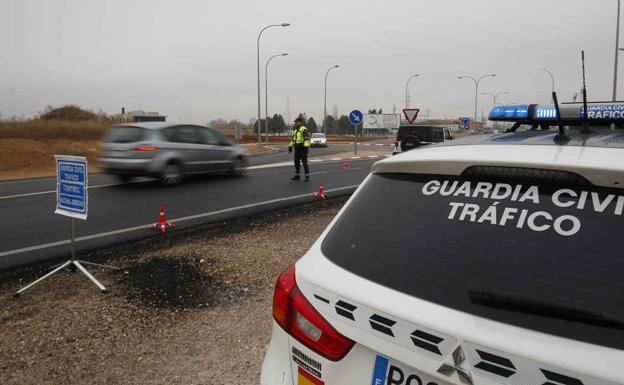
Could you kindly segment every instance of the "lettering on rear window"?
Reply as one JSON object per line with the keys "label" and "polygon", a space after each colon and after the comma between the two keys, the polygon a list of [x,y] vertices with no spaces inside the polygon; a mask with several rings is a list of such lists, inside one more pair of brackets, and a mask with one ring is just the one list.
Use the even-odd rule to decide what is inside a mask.
{"label": "lettering on rear window", "polygon": [[[489,224],[495,226],[509,226],[518,229],[526,229],[537,232],[553,231],[562,236],[572,236],[577,234],[581,231],[582,223],[578,216],[574,215],[574,210],[592,210],[597,213],[621,216],[624,209],[624,195],[607,194],[602,196],[596,192],[584,191],[578,192],[569,188],[562,188],[555,191],[550,197],[549,202],[541,202],[545,195],[541,195],[539,186],[531,185],[467,181],[431,180],[422,187],[422,194],[426,196],[440,196],[454,198],[448,204],[449,208],[447,220]],[[559,208],[567,208],[571,210],[569,214],[557,215],[543,209],[545,205],[540,203],[551,204]],[[514,206],[515,202],[532,204],[536,206],[534,210]],[[487,201],[484,203],[470,203],[463,198],[479,198]]]}

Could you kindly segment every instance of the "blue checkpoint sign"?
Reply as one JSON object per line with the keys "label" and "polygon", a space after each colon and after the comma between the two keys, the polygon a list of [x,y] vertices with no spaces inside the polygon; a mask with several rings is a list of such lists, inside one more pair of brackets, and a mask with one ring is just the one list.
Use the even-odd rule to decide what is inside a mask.
{"label": "blue checkpoint sign", "polygon": [[349,116],[349,120],[352,125],[356,126],[363,122],[363,115],[361,111],[357,110],[354,110],[350,112]]}
{"label": "blue checkpoint sign", "polygon": [[57,182],[57,201],[55,213],[66,216],[86,220],[88,211],[88,166],[87,159],[83,157],[60,155],[55,155]]}
{"label": "blue checkpoint sign", "polygon": [[470,129],[471,123],[471,122],[470,118],[459,118],[460,126],[464,129]]}

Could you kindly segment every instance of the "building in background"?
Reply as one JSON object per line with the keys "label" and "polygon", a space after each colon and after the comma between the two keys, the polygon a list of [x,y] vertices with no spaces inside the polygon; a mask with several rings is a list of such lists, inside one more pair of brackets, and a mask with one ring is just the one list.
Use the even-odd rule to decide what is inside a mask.
{"label": "building in background", "polygon": [[122,107],[121,113],[111,116],[112,122],[117,124],[120,123],[150,122],[166,122],[166,116],[161,115],[157,112],[149,112],[138,110],[127,112]]}

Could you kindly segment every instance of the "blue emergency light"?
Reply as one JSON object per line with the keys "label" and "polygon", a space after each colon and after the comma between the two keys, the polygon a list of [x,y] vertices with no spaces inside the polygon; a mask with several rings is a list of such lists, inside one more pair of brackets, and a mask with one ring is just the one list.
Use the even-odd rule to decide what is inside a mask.
{"label": "blue emergency light", "polygon": [[[561,103],[559,109],[560,116],[557,115],[557,108],[553,105],[542,105],[538,104],[520,105],[497,106],[489,113],[489,120],[495,121],[518,122],[524,124],[546,124],[550,125],[559,123],[575,125],[584,120],[584,108],[582,103]],[[588,102],[588,121],[597,124],[606,124],[611,122],[619,125],[624,123],[624,102]]]}
{"label": "blue emergency light", "polygon": [[499,106],[494,108],[491,112],[489,116],[489,120],[509,120],[528,119],[529,105],[513,105],[511,106]]}

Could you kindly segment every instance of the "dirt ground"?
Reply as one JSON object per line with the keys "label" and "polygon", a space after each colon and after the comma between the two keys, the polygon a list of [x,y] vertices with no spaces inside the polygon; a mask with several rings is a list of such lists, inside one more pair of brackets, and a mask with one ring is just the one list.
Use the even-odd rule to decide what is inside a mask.
{"label": "dirt ground", "polygon": [[317,203],[302,207],[274,212],[269,215],[218,223],[142,241],[97,251],[81,258],[122,267],[121,272],[90,269],[111,291],[103,296],[82,274],[63,273],[16,298],[11,293],[46,270],[41,267],[0,273],[0,384],[258,384],[262,360],[270,334],[273,285],[279,273],[305,253],[344,203],[342,199]]}
{"label": "dirt ground", "polygon": [[17,138],[2,138],[0,141],[0,180],[49,176],[54,175],[55,171],[55,167],[54,154],[60,154],[86,156],[89,162],[89,172],[96,172],[100,171],[95,166],[100,144],[95,140],[88,140],[74,141],[66,139],[41,139],[37,140]]}

